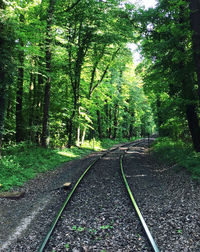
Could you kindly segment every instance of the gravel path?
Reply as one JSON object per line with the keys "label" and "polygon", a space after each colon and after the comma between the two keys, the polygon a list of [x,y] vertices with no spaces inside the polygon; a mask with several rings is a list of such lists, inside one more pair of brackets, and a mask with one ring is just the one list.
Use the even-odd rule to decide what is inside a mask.
{"label": "gravel path", "polygon": [[[113,252],[117,251],[138,252],[152,251],[150,247],[135,213],[121,178],[119,163],[119,157],[124,147],[105,156],[91,169],[86,177],[81,183],[65,212],[46,250],[47,252],[58,251],[86,252],[91,251],[109,251]],[[157,164],[151,157],[147,150],[147,142],[135,147],[131,147],[125,156],[124,163],[126,177],[134,193],[136,200],[161,252],[184,252],[189,251],[200,252],[200,186],[190,179],[189,175],[184,171],[175,172],[173,168]],[[66,164],[56,171],[41,175],[36,179],[26,184],[22,190],[26,191],[25,197],[19,200],[0,199],[0,251],[25,252],[37,251],[46,232],[68,192],[63,190],[49,191],[71,180],[74,184],[81,173],[100,153],[95,153],[81,160],[74,161]]]}

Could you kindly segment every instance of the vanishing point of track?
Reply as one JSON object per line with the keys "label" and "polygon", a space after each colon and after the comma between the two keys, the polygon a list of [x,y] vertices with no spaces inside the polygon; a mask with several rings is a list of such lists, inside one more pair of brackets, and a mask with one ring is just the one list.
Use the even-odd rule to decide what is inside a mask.
{"label": "vanishing point of track", "polygon": [[140,144],[142,142],[137,143],[131,143],[116,147],[109,150],[93,161],[85,170],[79,178],[74,186],[68,195],[60,209],[57,214],[55,219],[53,221],[51,226],[38,251],[39,252],[43,252],[47,245],[51,236],[52,236],[58,222],[61,216],[76,189],[79,185],[81,181],[92,167],[101,159],[108,154],[120,148],[125,148],[124,152],[120,157],[119,161],[120,161],[121,174],[125,185],[127,189],[128,193],[136,212],[145,232],[153,251],[158,252],[159,252],[159,250],[155,241],[154,240],[152,235],[143,217],[138,206],[131,190],[125,176],[123,165],[123,160],[127,151],[128,151],[129,147],[132,147]]}

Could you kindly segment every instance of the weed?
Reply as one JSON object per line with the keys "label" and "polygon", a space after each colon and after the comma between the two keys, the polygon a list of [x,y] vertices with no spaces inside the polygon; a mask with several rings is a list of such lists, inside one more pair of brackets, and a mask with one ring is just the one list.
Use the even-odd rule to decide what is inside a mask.
{"label": "weed", "polygon": [[96,234],[97,232],[97,230],[95,229],[89,229],[89,232],[93,234]]}
{"label": "weed", "polygon": [[85,230],[85,228],[80,227],[76,230],[80,232],[81,232]]}
{"label": "weed", "polygon": [[75,225],[71,227],[73,228],[72,229],[75,231],[81,232],[85,230],[86,229],[82,227],[78,227]]}
{"label": "weed", "polygon": [[180,229],[178,229],[177,232],[178,234],[182,234],[183,231]]}
{"label": "weed", "polygon": [[113,229],[113,226],[109,225],[104,225],[99,228],[103,229]]}
{"label": "weed", "polygon": [[66,245],[65,243],[65,248],[68,250],[70,246],[68,242]]}

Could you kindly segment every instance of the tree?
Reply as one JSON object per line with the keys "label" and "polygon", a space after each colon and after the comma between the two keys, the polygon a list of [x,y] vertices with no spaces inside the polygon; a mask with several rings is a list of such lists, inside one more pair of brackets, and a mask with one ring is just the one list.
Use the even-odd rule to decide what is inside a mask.
{"label": "tree", "polygon": [[49,4],[47,12],[47,19],[46,32],[45,47],[46,75],[47,75],[46,79],[44,95],[44,99],[43,116],[43,125],[42,129],[41,142],[43,147],[47,147],[49,144],[49,125],[48,127],[49,119],[49,109],[50,99],[51,79],[51,62],[52,54],[51,50],[52,44],[52,25],[53,21],[54,5],[54,0],[49,0]]}
{"label": "tree", "polygon": [[[89,139],[94,135],[99,138],[108,137],[113,138],[136,135],[141,133],[141,122],[145,116],[142,112],[141,103],[130,97],[136,95],[144,98],[142,92],[136,91],[133,79],[127,80],[125,76],[128,72],[128,63],[133,59],[126,46],[127,42],[131,41],[134,35],[133,30],[134,5],[123,4],[118,0],[99,1],[93,0],[62,0],[58,1],[48,0],[39,1],[35,0],[22,1],[16,0],[14,1],[6,2],[5,9],[13,17],[16,36],[14,40],[14,51],[13,56],[17,65],[17,70],[13,75],[11,88],[5,91],[5,97],[9,97],[7,111],[4,115],[6,129],[5,142],[14,141],[15,137],[18,142],[24,140],[32,141],[45,147],[49,144],[53,147],[72,146],[78,139],[78,144],[83,143],[85,137]],[[5,37],[8,37],[6,33],[7,26],[5,29]],[[127,120],[126,125],[123,120]]]}
{"label": "tree", "polygon": [[0,61],[0,74],[1,78],[0,83],[0,160],[1,158],[1,152],[2,142],[4,131],[4,124],[7,105],[7,97],[8,99],[7,92],[12,78],[14,67],[12,54],[14,46],[14,35],[13,37],[14,32],[10,18],[6,16],[5,3],[1,0],[0,1],[0,17],[1,15],[0,24],[0,56],[1,54]]}
{"label": "tree", "polygon": [[[16,142],[18,143],[22,141],[23,139],[24,132],[23,131],[24,126],[23,113],[23,95],[24,75],[24,42],[22,37],[19,37],[19,41],[18,52],[18,62],[19,60],[18,67],[18,76],[17,81],[16,100]],[[24,25],[24,14],[19,13],[19,21],[20,27],[21,29]]]}
{"label": "tree", "polygon": [[192,36],[193,50],[195,64],[195,68],[197,75],[198,91],[199,99],[200,97],[200,1],[198,0],[189,0],[190,10],[190,17],[191,27],[193,32]]}
{"label": "tree", "polygon": [[[197,111],[197,95],[194,84],[195,83],[194,72],[194,63],[192,55],[191,40],[191,31],[189,21],[188,3],[184,1],[175,2],[172,4],[165,1],[160,1],[160,5],[154,10],[151,9],[144,14],[141,15],[143,21],[141,21],[139,29],[144,36],[141,43],[141,47],[145,58],[151,59],[148,68],[146,76],[144,78],[146,85],[146,90],[153,90],[157,97],[156,101],[158,106],[158,120],[160,129],[164,128],[170,122],[172,117],[178,117],[180,122],[185,117],[187,121],[195,150],[199,152],[200,150],[200,134],[199,121]],[[172,107],[171,102],[167,101],[164,103],[168,105],[168,112],[160,115],[161,107],[163,111],[163,103],[160,98],[164,97],[161,93],[165,93],[165,97],[170,97],[175,105],[169,113],[169,107]],[[179,131],[184,130],[180,128]]]}

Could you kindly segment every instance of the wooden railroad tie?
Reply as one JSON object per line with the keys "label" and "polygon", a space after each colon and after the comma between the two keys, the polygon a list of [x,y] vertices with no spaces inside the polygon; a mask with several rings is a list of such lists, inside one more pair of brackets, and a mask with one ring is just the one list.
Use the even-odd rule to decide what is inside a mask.
{"label": "wooden railroad tie", "polygon": [[15,191],[11,192],[0,192],[0,198],[7,198],[14,199],[18,199],[22,198],[25,194],[25,192],[22,192]]}

